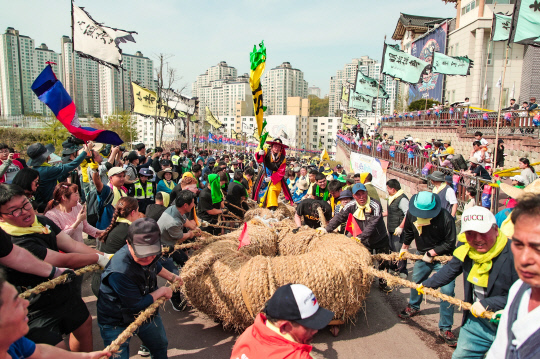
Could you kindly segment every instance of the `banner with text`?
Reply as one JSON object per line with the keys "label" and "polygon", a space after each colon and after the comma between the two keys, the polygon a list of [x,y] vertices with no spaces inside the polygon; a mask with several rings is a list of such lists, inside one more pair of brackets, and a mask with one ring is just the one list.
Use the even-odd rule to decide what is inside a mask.
{"label": "banner with text", "polygon": [[354,173],[361,173],[366,172],[371,173],[373,178],[371,183],[376,187],[382,191],[386,192],[386,175],[389,162],[364,155],[351,151],[350,158],[350,170]]}

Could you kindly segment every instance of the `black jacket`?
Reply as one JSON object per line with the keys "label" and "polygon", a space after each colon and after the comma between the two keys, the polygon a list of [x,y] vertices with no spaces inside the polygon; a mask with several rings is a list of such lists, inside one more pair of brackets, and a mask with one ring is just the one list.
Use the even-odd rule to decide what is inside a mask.
{"label": "black jacket", "polygon": [[[493,259],[493,264],[489,276],[486,298],[480,301],[483,307],[490,311],[497,311],[503,309],[506,305],[510,288],[517,279],[519,279],[514,266],[514,261],[510,246],[512,242],[509,240],[501,253]],[[425,287],[434,288],[439,288],[451,282],[463,272],[464,290],[464,300],[469,303],[473,303],[473,298],[474,286],[467,279],[473,265],[473,261],[467,256],[463,263],[455,257],[447,264],[442,267],[437,273],[422,283]],[[462,325],[464,322],[468,311],[464,311],[463,320]]]}
{"label": "black jacket", "polygon": [[455,249],[456,237],[456,230],[455,221],[451,214],[442,207],[440,213],[435,217],[431,219],[431,224],[427,226],[422,227],[422,235],[420,236],[413,223],[418,219],[408,211],[406,218],[403,233],[404,244],[410,245],[414,239],[418,251],[422,254],[432,249],[434,249],[438,256],[445,255],[451,255]]}
{"label": "black jacket", "polygon": [[[388,233],[387,232],[382,215],[382,205],[377,201],[371,198],[370,203],[371,213],[365,213],[366,219],[362,221],[354,218],[362,232],[358,237],[365,246],[370,250],[383,248],[389,245]],[[357,201],[351,201],[337,214],[330,221],[325,228],[329,233],[336,229],[340,224],[346,224],[349,214],[353,214],[357,209]]]}

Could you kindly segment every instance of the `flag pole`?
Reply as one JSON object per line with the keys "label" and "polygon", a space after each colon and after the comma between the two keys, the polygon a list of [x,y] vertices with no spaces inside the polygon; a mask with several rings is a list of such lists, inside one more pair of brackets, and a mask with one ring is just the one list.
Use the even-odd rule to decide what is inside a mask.
{"label": "flag pole", "polygon": [[488,47],[484,72],[485,73],[483,86],[480,91],[481,91],[481,99],[482,109],[484,109],[484,92],[485,87],[487,84],[487,71],[489,59],[489,55],[491,47],[493,43],[494,42],[490,40],[489,44],[488,42]]}
{"label": "flag pole", "polygon": [[505,77],[507,65],[508,54],[509,48],[509,44],[507,44],[505,57],[504,68],[501,83],[499,103],[497,121],[496,131],[495,144],[495,149],[493,165],[493,171],[495,171],[495,169],[497,161],[497,153],[498,145],[499,133],[500,121],[502,106],[502,102],[504,86]]}
{"label": "flag pole", "polygon": [[[378,116],[379,108],[379,95],[381,83],[382,71],[382,65],[381,65],[379,73],[378,83],[377,90],[376,106],[375,121],[375,127],[377,127],[378,121],[377,114]],[[386,34],[384,37],[384,44],[386,44]],[[382,60],[384,61],[384,57]]]}

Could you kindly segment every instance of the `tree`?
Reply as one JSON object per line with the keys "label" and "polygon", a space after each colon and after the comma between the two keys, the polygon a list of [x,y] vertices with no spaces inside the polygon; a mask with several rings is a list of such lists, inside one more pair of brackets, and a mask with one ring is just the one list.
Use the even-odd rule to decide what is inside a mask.
{"label": "tree", "polygon": [[310,116],[318,116],[322,117],[327,116],[329,107],[329,99],[330,98],[326,97],[322,99],[314,95],[309,95],[308,97],[310,101],[310,107],[309,112]]}
{"label": "tree", "polygon": [[52,143],[55,147],[60,146],[62,142],[68,138],[70,134],[62,123],[55,118],[56,117],[50,116],[52,117],[46,117],[43,121],[45,127],[43,133],[45,137],[47,143]]}
{"label": "tree", "polygon": [[92,126],[98,129],[104,129],[116,132],[124,142],[129,142],[131,143],[137,140],[138,136],[136,118],[132,116],[130,112],[125,111],[121,111],[115,113],[107,118],[105,121],[101,118],[93,118]]}
{"label": "tree", "polygon": [[[414,101],[409,105],[408,110],[411,111],[418,111],[425,110],[426,108],[426,100],[424,99],[421,99]],[[441,103],[437,101],[432,99],[427,99],[427,109],[428,109],[434,106],[432,105],[437,105]]]}

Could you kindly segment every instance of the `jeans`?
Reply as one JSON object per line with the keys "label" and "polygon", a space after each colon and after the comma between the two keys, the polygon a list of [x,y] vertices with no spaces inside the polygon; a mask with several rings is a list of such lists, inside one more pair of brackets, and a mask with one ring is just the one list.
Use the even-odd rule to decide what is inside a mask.
{"label": "jeans", "polygon": [[172,257],[162,256],[159,260],[163,267],[173,274],[177,275],[180,273],[179,272],[178,268],[174,262]]}
{"label": "jeans", "polygon": [[[427,263],[419,259],[414,265],[412,277],[412,281],[420,285],[424,281],[429,278],[430,274],[434,271],[436,272],[441,269],[443,265],[439,262]],[[440,302],[440,311],[439,328],[443,330],[451,330],[453,324],[454,306],[442,300]],[[418,294],[419,293],[413,288],[410,293],[409,305],[413,308],[418,310],[422,301],[423,296]],[[440,288],[441,293],[451,296],[454,296],[455,280]]]}
{"label": "jeans", "polygon": [[[149,350],[153,359],[163,359],[167,358],[167,354],[168,342],[163,324],[159,312],[153,319],[153,320],[142,325],[134,334],[138,335],[142,342]],[[119,336],[126,328],[117,326],[105,325],[98,324],[100,329],[100,333],[105,346],[107,346]],[[115,358],[125,359],[129,359],[129,346],[130,338],[120,346],[120,351]]]}
{"label": "jeans", "polygon": [[[400,273],[404,273],[402,274],[408,275],[407,262],[406,258],[405,260],[400,260],[395,263],[391,262],[389,268],[394,271]],[[393,234],[389,234],[390,239],[389,243],[391,251],[394,252],[399,253],[401,249],[403,241],[401,240],[401,236],[394,236]]]}
{"label": "jeans", "polygon": [[463,325],[460,330],[460,333],[456,348],[451,359],[474,358],[482,359],[490,348],[496,336],[497,327],[486,319],[475,317],[469,312]]}

